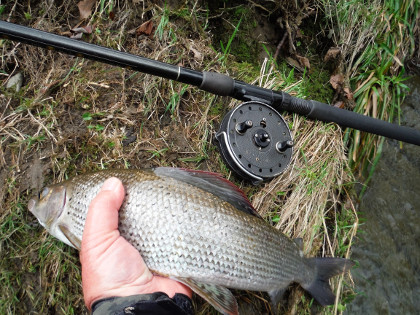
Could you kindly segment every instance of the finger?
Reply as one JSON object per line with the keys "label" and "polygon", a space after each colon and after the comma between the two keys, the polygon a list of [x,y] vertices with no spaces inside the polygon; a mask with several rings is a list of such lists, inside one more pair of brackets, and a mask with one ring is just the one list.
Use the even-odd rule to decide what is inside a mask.
{"label": "finger", "polygon": [[122,204],[125,195],[124,188],[121,181],[114,177],[113,177],[106,180],[97,196],[92,200],[87,214],[83,236],[90,235],[106,234],[118,229],[118,211]]}

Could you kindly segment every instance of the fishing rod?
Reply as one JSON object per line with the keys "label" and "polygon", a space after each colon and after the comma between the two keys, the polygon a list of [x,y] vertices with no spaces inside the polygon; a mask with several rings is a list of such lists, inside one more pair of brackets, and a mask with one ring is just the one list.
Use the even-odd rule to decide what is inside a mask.
{"label": "fishing rod", "polygon": [[3,21],[0,21],[0,37],[69,54],[150,74],[196,86],[200,89],[221,96],[228,96],[245,102],[229,112],[223,119],[219,130],[216,135],[220,151],[225,161],[238,175],[255,183],[272,178],[284,172],[291,160],[293,141],[287,124],[278,112],[283,111],[303,115],[310,119],[336,123],[341,126],[356,129],[420,146],[420,131],[363,115],[313,100],[306,100],[294,97],[285,92],[263,88],[240,81],[220,73],[206,71],[202,72],[158,61],[51,33]]}

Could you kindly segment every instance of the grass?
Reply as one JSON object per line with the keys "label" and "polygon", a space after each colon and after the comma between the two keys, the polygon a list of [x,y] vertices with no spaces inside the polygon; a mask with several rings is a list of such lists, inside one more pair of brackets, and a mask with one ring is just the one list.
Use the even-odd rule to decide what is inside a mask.
{"label": "grass", "polygon": [[[404,57],[411,56],[414,52],[415,44],[413,35],[420,6],[418,2],[409,0],[372,1],[368,3],[360,0],[352,1],[337,1],[321,0],[330,21],[330,26],[335,44],[340,48],[343,62],[343,71],[353,89],[355,102],[354,111],[387,121],[399,123],[399,109],[407,88],[404,82]],[[357,169],[369,179],[374,171],[377,159],[380,155],[380,151],[383,141],[380,137],[353,130],[346,130],[345,142],[349,149],[350,164],[353,169]]]}
{"label": "grass", "polygon": [[174,91],[172,82],[170,82],[170,85],[172,90],[172,94],[166,107],[165,111],[168,111],[172,114],[170,115],[174,115],[179,107],[180,101],[183,95],[184,94],[188,87],[188,85],[183,85],[180,90],[179,92]]}
{"label": "grass", "polygon": [[235,27],[231,36],[230,36],[228,41],[225,47],[222,41],[220,41],[221,51],[222,49],[222,54],[219,58],[219,61],[223,64],[230,53],[231,49],[232,42],[235,38],[238,31],[241,23],[242,21],[242,16],[239,21]]}
{"label": "grass", "polygon": [[[28,311],[36,310],[40,313],[46,313],[49,308],[65,296],[68,301],[75,303],[59,306],[65,310],[78,309],[72,305],[80,303],[80,286],[71,287],[66,285],[68,279],[73,278],[80,282],[79,262],[71,249],[51,238],[46,238],[45,232],[35,224],[26,210],[26,197],[22,197],[10,208],[10,212],[3,214],[0,227],[2,235],[0,246],[2,253],[8,253],[0,258],[1,269],[0,276],[2,285],[1,292],[0,313],[5,314],[11,314],[20,313],[24,308]],[[52,290],[38,290],[49,283],[55,283],[60,285],[52,286]],[[66,264],[60,264],[64,260]]]}
{"label": "grass", "polygon": [[[308,121],[296,115],[286,115],[295,138],[296,148],[291,167],[285,174],[257,188],[234,177],[221,159],[212,138],[224,114],[239,103],[234,100],[220,98],[179,83],[86,60],[78,59],[37,48],[5,41],[2,45],[1,81],[12,74],[15,66],[25,70],[25,85],[19,94],[6,91],[0,98],[0,248],[2,254],[0,260],[0,313],[68,313],[87,314],[83,304],[77,252],[46,234],[26,208],[27,200],[44,185],[60,181],[84,172],[106,168],[144,168],[164,165],[199,169],[218,172],[233,181],[249,195],[258,211],[290,237],[303,237],[305,254],[345,254],[350,247],[353,230],[349,227],[352,220],[357,222],[357,214],[350,213],[348,217],[335,217],[340,205],[342,184],[352,180],[344,166],[346,161],[340,130],[332,125]],[[176,63],[193,69],[233,73],[236,78],[268,88],[284,90],[295,96],[304,97],[314,82],[323,77],[322,71],[313,78],[299,76],[285,64],[276,65],[273,60],[266,59],[262,63],[238,62],[231,57],[245,21],[233,23],[235,29],[223,50],[217,51],[211,48],[212,38],[205,31],[213,14],[195,2],[189,2],[176,9],[161,8],[151,3],[144,8],[127,3],[100,1],[91,19],[99,30],[86,40],[165,62]],[[34,3],[29,11],[29,4],[14,8],[8,4],[3,14],[11,14],[17,21],[25,19],[24,12],[31,12],[33,18],[46,30],[65,29],[77,12],[67,4],[53,4],[44,18]],[[289,308],[309,312],[312,300],[300,290],[291,290]],[[235,292],[240,301],[264,310],[270,307],[264,294]],[[159,23],[154,37],[137,37],[127,33],[151,18]],[[216,314],[210,306],[197,299],[197,314]],[[135,134],[135,140],[126,144],[122,141]],[[111,7],[116,19],[107,18]],[[49,5],[45,0],[39,5]],[[202,55],[198,59],[194,51]]]}
{"label": "grass", "polygon": [[[162,11],[162,15],[160,19],[160,21],[156,29],[155,33],[161,41],[163,39],[165,32],[165,30],[169,22],[169,11],[167,7],[167,6],[166,2],[165,5]],[[172,30],[169,32],[172,33]]]}

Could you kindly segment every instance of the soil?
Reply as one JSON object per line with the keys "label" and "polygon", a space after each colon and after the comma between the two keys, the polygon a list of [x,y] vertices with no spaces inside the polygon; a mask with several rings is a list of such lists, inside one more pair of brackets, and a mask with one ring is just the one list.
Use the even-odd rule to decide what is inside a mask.
{"label": "soil", "polygon": [[[419,281],[420,259],[418,252],[418,242],[420,238],[420,221],[419,217],[420,201],[420,147],[405,143],[401,146],[397,141],[386,140],[380,160],[366,192],[361,201],[360,210],[365,221],[358,239],[353,248],[353,258],[358,261],[360,267],[353,271],[356,292],[360,293],[350,305],[347,314],[376,314],[380,313],[391,314],[416,314],[420,312],[420,304],[416,301],[420,291]],[[420,130],[420,76],[405,81],[411,91],[404,101],[401,112],[401,124]]]}

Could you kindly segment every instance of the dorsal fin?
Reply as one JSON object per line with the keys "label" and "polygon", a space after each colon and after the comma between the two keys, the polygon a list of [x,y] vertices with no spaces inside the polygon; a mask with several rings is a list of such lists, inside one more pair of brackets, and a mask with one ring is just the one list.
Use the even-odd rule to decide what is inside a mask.
{"label": "dorsal fin", "polygon": [[159,167],[153,170],[157,176],[166,176],[190,184],[215,195],[232,205],[239,210],[244,212],[261,218],[248,199],[240,189],[232,183],[217,173],[203,171],[178,168],[164,167]]}

